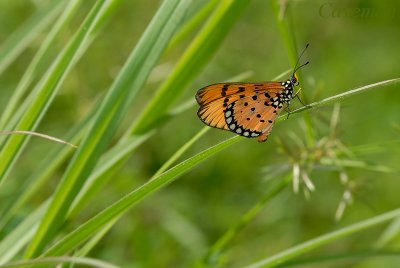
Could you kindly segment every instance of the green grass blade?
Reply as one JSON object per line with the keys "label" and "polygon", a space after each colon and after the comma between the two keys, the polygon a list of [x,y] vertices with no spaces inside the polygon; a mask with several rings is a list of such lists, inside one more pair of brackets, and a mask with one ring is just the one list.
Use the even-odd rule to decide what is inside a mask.
{"label": "green grass blade", "polygon": [[66,26],[74,14],[80,2],[77,0],[69,1],[69,2],[63,10],[62,14],[51,29],[43,43],[29,65],[24,74],[20,80],[11,98],[8,102],[7,105],[1,115],[0,122],[0,129],[4,129],[6,124],[14,113],[18,104],[20,103],[21,99],[26,92],[31,82],[39,71],[38,69],[43,65],[44,61],[48,56],[49,49],[54,45],[56,38],[57,34]]}
{"label": "green grass blade", "polygon": [[159,123],[159,118],[163,116],[167,113],[168,109],[172,107],[177,98],[182,94],[186,87],[206,65],[214,54],[235,22],[239,19],[240,15],[243,11],[250,1],[236,1],[229,0],[225,1],[220,1],[212,16],[193,41],[180,60],[173,72],[161,87],[160,89],[132,127],[131,131],[126,135],[144,133],[155,127]]}
{"label": "green grass blade", "polygon": [[333,232],[329,233],[308,241],[296,246],[286,250],[282,251],[275,255],[245,267],[247,268],[268,267],[272,267],[283,263],[293,258],[317,248],[330,243],[341,238],[348,236],[354,233],[359,232],[394,219],[395,218],[400,216],[400,209],[397,209],[371,218],[349,226]]}
{"label": "green grass blade", "polygon": [[[37,94],[16,127],[17,130],[34,130],[39,123],[45,112],[49,106],[63,81],[79,53],[80,49],[87,40],[90,33],[95,23],[102,4],[104,4],[105,0],[99,0],[98,3],[89,15],[71,41],[65,48],[46,74],[40,81],[37,86],[39,90],[33,90],[37,92]],[[10,136],[0,154],[0,184],[4,180],[28,139],[26,136]]]}
{"label": "green grass blade", "polygon": [[70,208],[71,203],[90,174],[104,149],[129,106],[133,99],[142,87],[147,77],[159,58],[183,18],[186,11],[189,7],[191,1],[187,0],[166,0],[163,3],[121,71],[109,91],[98,111],[93,125],[84,139],[63,177],[55,193],[49,208],[32,242],[28,248],[25,256],[28,258],[39,255],[42,250],[50,241],[57,230],[64,220]]}
{"label": "green grass blade", "polygon": [[32,42],[36,37],[40,33],[53,22],[56,17],[61,11],[66,1],[53,1],[44,8],[36,13],[31,17],[16,31],[3,43],[0,49],[0,76],[8,67]]}
{"label": "green grass blade", "polygon": [[169,170],[140,187],[113,204],[79,227],[56,244],[43,254],[46,256],[53,256],[62,255],[73,250],[88,239],[93,236],[105,226],[116,218],[120,217],[126,211],[146,197],[172,182],[180,176],[217,153],[240,140],[238,135],[223,142],[207,149],[175,166]]}

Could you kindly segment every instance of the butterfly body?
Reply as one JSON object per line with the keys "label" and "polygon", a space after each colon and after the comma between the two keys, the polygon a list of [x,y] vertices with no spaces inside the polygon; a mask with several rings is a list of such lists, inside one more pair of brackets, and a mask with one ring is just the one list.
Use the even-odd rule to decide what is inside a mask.
{"label": "butterfly body", "polygon": [[261,142],[266,141],[272,129],[274,122],[280,113],[290,102],[294,95],[294,87],[298,81],[294,74],[291,78],[283,82],[238,83],[220,83],[207,86],[199,90],[196,95],[196,99],[200,106],[197,114],[204,123],[212,127],[223,129],[248,138],[257,138]]}

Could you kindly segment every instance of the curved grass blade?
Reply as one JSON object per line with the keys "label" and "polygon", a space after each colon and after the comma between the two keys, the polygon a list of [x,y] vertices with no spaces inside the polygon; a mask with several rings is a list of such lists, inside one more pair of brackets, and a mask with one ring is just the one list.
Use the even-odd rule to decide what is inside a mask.
{"label": "curved grass blade", "polygon": [[0,76],[8,67],[32,42],[40,32],[41,32],[53,22],[56,17],[61,11],[66,1],[52,1],[46,7],[39,11],[31,17],[18,29],[2,44],[0,51]]}
{"label": "curved grass blade", "polygon": [[330,243],[341,238],[348,236],[354,233],[362,231],[380,224],[384,223],[393,219],[400,216],[400,208],[371,218],[357,223],[341,229],[321,236],[305,242],[294,247],[290,248],[270,257],[245,267],[250,268],[265,267],[272,267],[283,263],[293,258],[317,248]]}
{"label": "curved grass blade", "polygon": [[45,246],[52,238],[57,230],[64,220],[69,210],[75,196],[90,174],[104,149],[122,118],[127,111],[131,102],[141,88],[152,68],[157,61],[183,17],[190,4],[191,0],[165,0],[147,29],[125,64],[119,75],[111,87],[105,99],[99,109],[93,124],[83,141],[66,171],[55,193],[49,208],[36,234],[27,250],[26,255],[27,258],[39,255],[42,250]]}
{"label": "curved grass blade", "polygon": [[70,146],[74,148],[77,148],[77,146],[64,140],[48,135],[45,134],[32,131],[24,131],[18,130],[15,130],[11,131],[0,131],[0,135],[12,135],[17,134],[26,135],[35,136],[52,141]]}

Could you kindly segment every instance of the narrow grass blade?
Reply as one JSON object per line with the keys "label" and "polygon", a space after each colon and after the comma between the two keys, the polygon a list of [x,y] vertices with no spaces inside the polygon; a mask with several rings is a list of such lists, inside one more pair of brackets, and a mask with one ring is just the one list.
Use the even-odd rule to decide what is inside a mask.
{"label": "narrow grass blade", "polygon": [[118,76],[109,91],[98,111],[94,122],[66,171],[55,193],[49,208],[36,234],[28,248],[25,256],[28,258],[39,255],[42,250],[50,241],[65,218],[75,197],[93,169],[105,147],[108,143],[115,130],[128,108],[130,104],[143,85],[148,75],[168,43],[174,32],[179,25],[186,11],[190,5],[191,0],[166,0],[163,3]]}
{"label": "narrow grass blade", "polygon": [[4,129],[10,118],[14,113],[16,109],[22,98],[26,92],[30,84],[34,78],[38,73],[43,64],[45,59],[48,58],[48,53],[51,47],[54,46],[57,34],[64,29],[74,14],[80,2],[81,1],[75,0],[71,0],[63,10],[62,14],[55,23],[46,37],[41,46],[35,55],[18,84],[12,95],[11,99],[8,101],[7,105],[1,115],[0,122],[0,129]]}
{"label": "narrow grass blade", "polygon": [[394,219],[395,218],[400,216],[400,209],[396,209],[391,211],[369,219],[360,222],[330,233],[321,236],[298,245],[289,249],[283,251],[275,255],[245,267],[249,268],[266,267],[272,267],[283,263],[293,258],[317,248],[330,243],[339,239],[350,235],[354,233],[359,232]]}
{"label": "narrow grass blade", "polygon": [[4,72],[13,61],[29,46],[36,37],[40,33],[53,22],[56,17],[61,11],[66,1],[60,1],[53,1],[48,3],[50,4],[41,10],[40,10],[30,18],[16,31],[3,43],[0,49],[0,75]]}
{"label": "narrow grass blade", "polygon": [[62,144],[64,144],[72,147],[73,148],[77,148],[77,146],[64,140],[48,135],[45,134],[32,131],[25,131],[15,130],[13,131],[0,131],[0,135],[19,135],[17,134],[23,135],[36,136],[45,139]]}
{"label": "narrow grass blade", "polygon": [[243,11],[250,1],[239,1],[228,0],[224,1],[220,1],[212,16],[193,41],[180,60],[173,72],[161,87],[150,103],[139,117],[134,123],[130,132],[127,132],[126,136],[133,134],[145,133],[155,127],[159,121],[159,118],[165,115],[188,85],[204,67],[209,61],[216,51],[233,25],[238,19]]}
{"label": "narrow grass blade", "polygon": [[73,250],[94,235],[112,221],[120,216],[136,204],[149,195],[164,187],[188,171],[217,153],[240,140],[239,135],[207,149],[175,166],[169,170],[140,187],[113,204],[79,227],[56,244],[43,254],[46,256],[55,256],[65,254]]}

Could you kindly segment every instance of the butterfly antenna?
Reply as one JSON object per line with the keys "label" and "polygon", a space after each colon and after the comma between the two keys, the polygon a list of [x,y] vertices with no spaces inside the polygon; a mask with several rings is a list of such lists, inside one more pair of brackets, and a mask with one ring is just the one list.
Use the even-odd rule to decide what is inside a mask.
{"label": "butterfly antenna", "polygon": [[308,47],[309,45],[309,43],[307,43],[307,44],[300,54],[300,56],[299,56],[294,69],[293,74],[293,75],[295,74],[297,70],[306,65],[309,64],[309,61],[308,61],[305,63],[299,66],[298,65],[300,61],[301,58]]}
{"label": "butterfly antenna", "polygon": [[302,67],[307,65],[308,63],[309,65],[309,61],[307,61],[307,62],[301,65],[294,70],[293,74],[297,72],[296,71]]}

